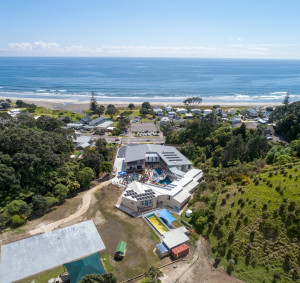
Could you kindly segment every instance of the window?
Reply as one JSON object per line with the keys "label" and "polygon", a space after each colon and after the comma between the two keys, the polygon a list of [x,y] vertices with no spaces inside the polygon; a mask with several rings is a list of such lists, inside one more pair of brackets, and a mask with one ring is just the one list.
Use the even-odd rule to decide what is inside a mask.
{"label": "window", "polygon": [[168,196],[168,200],[172,199],[170,198],[172,197]]}
{"label": "window", "polygon": [[141,200],[140,205],[144,205],[144,201],[142,201]]}
{"label": "window", "polygon": [[149,204],[152,204],[152,200],[149,200]]}
{"label": "window", "polygon": [[148,206],[148,201],[146,199],[145,204],[145,206]]}

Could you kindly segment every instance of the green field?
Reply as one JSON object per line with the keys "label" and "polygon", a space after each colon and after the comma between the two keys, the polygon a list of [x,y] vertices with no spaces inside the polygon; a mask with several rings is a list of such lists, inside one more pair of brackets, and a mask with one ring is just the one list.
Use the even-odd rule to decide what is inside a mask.
{"label": "green field", "polygon": [[217,196],[217,201],[215,211],[215,221],[206,227],[204,233],[209,235],[213,257],[231,273],[247,282],[293,282],[299,279],[299,272],[300,248],[299,242],[300,182],[300,164],[281,166],[269,168],[264,172],[254,175],[250,184],[244,186],[235,183],[220,190]]}

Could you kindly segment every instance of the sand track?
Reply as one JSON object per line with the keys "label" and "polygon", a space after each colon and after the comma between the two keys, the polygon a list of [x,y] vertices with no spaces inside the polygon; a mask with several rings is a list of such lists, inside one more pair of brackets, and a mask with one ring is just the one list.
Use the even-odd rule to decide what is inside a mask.
{"label": "sand track", "polygon": [[52,223],[42,225],[42,226],[27,232],[31,235],[36,235],[42,233],[49,232],[59,227],[60,225],[65,224],[77,218],[85,213],[88,209],[90,207],[91,199],[94,193],[98,191],[99,189],[111,184],[111,180],[102,183],[92,188],[86,192],[83,196],[82,200],[82,204],[78,210],[74,213],[67,217],[59,220]]}

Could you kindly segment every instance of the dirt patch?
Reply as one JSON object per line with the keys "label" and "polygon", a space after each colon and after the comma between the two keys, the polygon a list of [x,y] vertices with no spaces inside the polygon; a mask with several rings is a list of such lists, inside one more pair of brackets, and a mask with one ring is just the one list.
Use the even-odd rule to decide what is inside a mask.
{"label": "dirt patch", "polygon": [[[228,275],[222,267],[214,268],[212,262],[208,257],[207,250],[208,247],[207,242],[204,238],[201,238],[201,247],[199,250],[199,259],[195,260],[197,256],[197,253],[194,253],[190,258],[185,261],[180,262],[176,263],[177,267],[175,270],[172,265],[162,268],[164,275],[161,282],[166,283],[176,282],[185,283],[196,283],[200,282],[215,283],[223,282],[227,283],[239,283],[244,282],[234,277]],[[192,262],[195,261],[195,263]]]}

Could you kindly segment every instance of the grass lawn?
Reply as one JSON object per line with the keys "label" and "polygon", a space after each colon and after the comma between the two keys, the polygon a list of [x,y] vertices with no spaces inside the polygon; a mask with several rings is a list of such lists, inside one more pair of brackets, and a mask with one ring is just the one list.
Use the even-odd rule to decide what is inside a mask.
{"label": "grass lawn", "polygon": [[64,116],[64,117],[68,117],[74,121],[77,121],[84,117],[85,115],[71,111],[65,110],[54,110],[42,107],[38,107],[32,110],[25,108],[21,108],[22,111],[26,111],[35,115],[35,116],[39,116],[44,115],[51,116],[56,118]]}
{"label": "grass lawn", "polygon": [[109,254],[105,251],[103,252],[101,252],[100,255],[101,258],[107,272],[110,273],[114,273],[114,269],[110,262]]}
{"label": "grass lawn", "polygon": [[[114,207],[122,191],[120,188],[110,185],[96,193],[97,203],[93,206],[95,210],[90,210],[88,217],[93,216],[93,219],[106,247],[106,251],[109,255],[110,263],[120,281],[123,281],[144,272],[152,265],[159,265],[169,259],[160,260],[154,252],[155,247],[158,242],[158,238],[145,221],[141,218],[133,218]],[[127,244],[127,252],[125,258],[121,261],[115,261],[114,258],[115,250],[119,241],[125,241]]]}
{"label": "grass lawn", "polygon": [[48,282],[48,280],[52,278],[56,278],[59,274],[64,273],[66,270],[63,265],[58,267],[44,272],[27,278],[16,282],[21,283],[31,283],[34,279],[36,283],[43,283]]}

